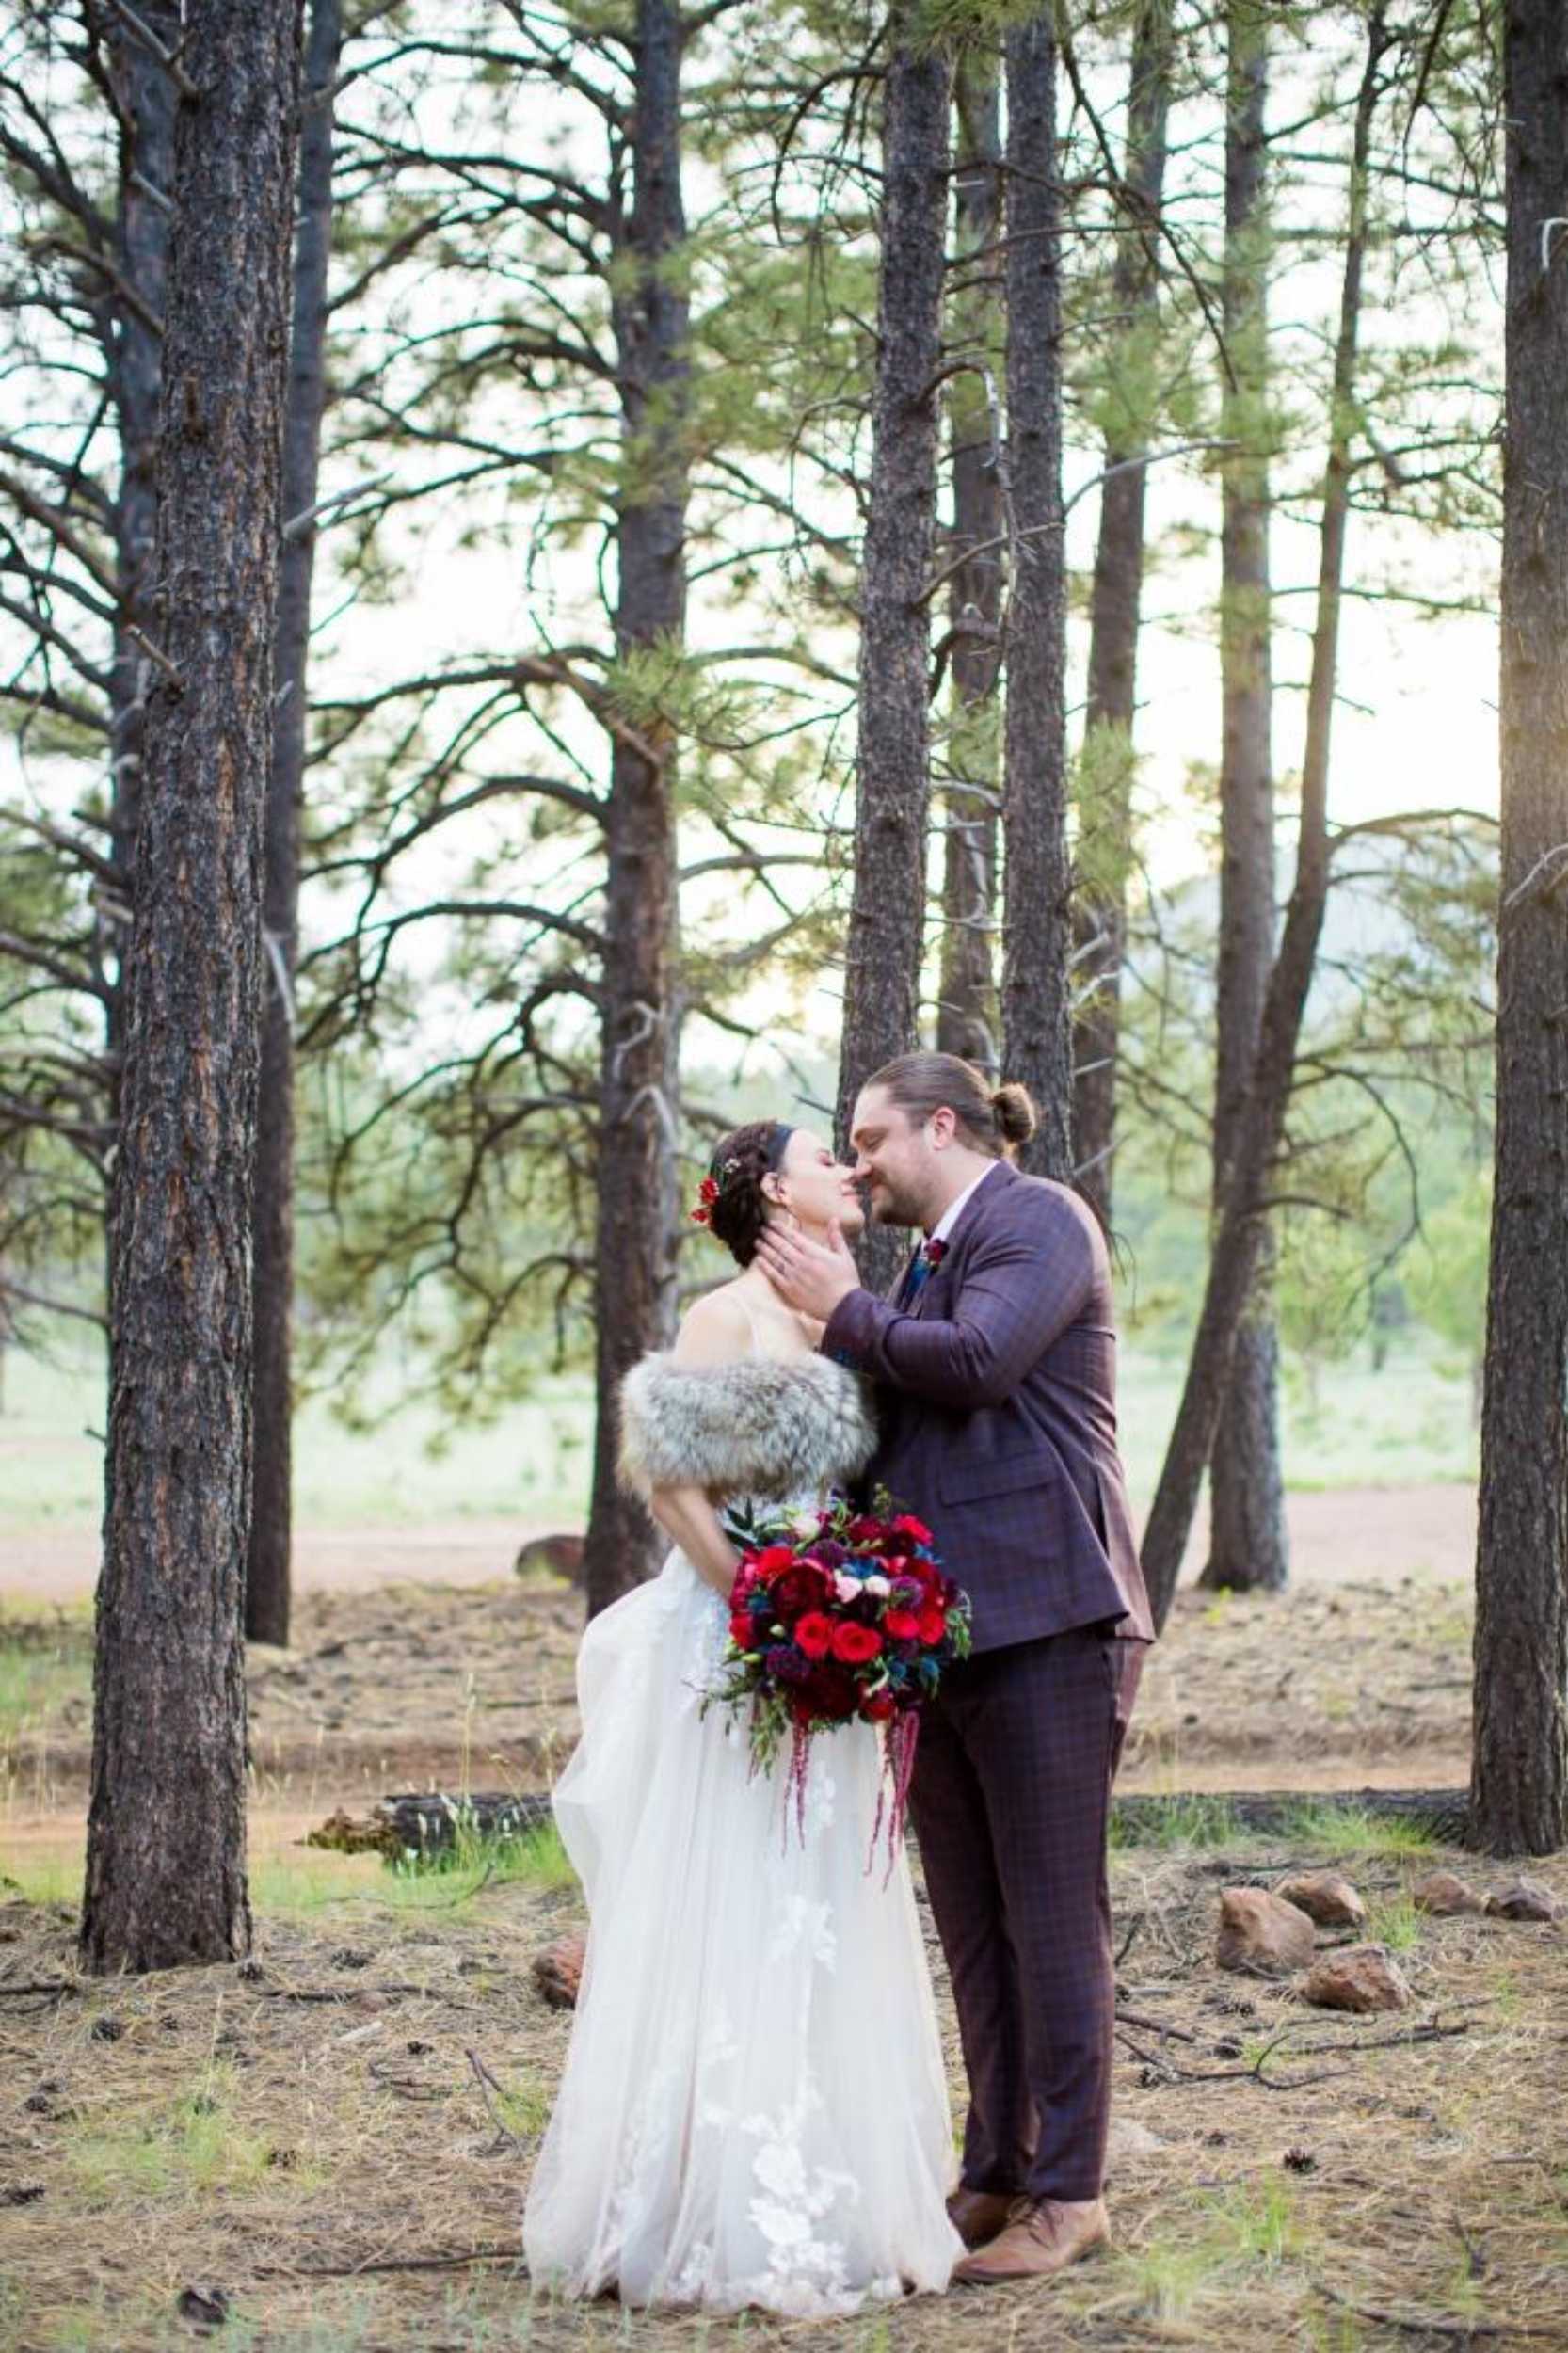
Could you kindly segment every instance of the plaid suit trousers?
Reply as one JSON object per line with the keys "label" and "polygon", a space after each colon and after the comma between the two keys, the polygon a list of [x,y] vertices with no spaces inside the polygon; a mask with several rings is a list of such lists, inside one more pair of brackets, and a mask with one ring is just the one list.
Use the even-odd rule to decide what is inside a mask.
{"label": "plaid suit trousers", "polygon": [[961,2174],[966,2187],[1039,2199],[1091,2200],[1101,2194],[1110,2105],[1114,1987],[1106,1848],[1111,1787],[1145,1649],[1103,1628],[1080,1627],[980,1654],[948,1671],[939,1692],[923,1712],[910,1804],[928,1891],[952,1977],[970,2094]]}

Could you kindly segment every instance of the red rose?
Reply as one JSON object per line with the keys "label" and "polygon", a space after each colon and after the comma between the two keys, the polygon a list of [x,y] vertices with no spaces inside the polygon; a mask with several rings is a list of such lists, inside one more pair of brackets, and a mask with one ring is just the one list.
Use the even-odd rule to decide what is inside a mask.
{"label": "red rose", "polygon": [[920,1544],[929,1544],[932,1540],[932,1531],[918,1518],[908,1514],[896,1517],[892,1524],[896,1530]]}
{"label": "red rose", "polygon": [[754,1557],[755,1566],[761,1575],[771,1577],[781,1571],[786,1571],[794,1563],[796,1556],[792,1546],[785,1544],[776,1544],[765,1547]]}
{"label": "red rose", "polygon": [[856,1713],[858,1696],[856,1685],[841,1667],[829,1662],[817,1667],[807,1684],[799,1688],[812,1713],[837,1721],[844,1720]]}
{"label": "red rose", "polygon": [[818,1610],[828,1596],[828,1583],[821,1571],[811,1564],[798,1562],[785,1570],[772,1583],[771,1593],[775,1608],[786,1618]]}
{"label": "red rose", "polygon": [[849,1665],[865,1664],[882,1650],[882,1636],[875,1628],[848,1620],[835,1625],[832,1632],[832,1652],[836,1658]]}
{"label": "red rose", "polygon": [[919,1612],[919,1638],[923,1646],[934,1647],[940,1643],[946,1635],[946,1613],[939,1606],[928,1605]]}
{"label": "red rose", "polygon": [[730,1617],[729,1629],[731,1640],[743,1650],[748,1650],[752,1647],[753,1622],[749,1612],[738,1612]]}
{"label": "red rose", "polygon": [[884,1629],[890,1638],[901,1641],[920,1639],[921,1612],[905,1609],[890,1609],[884,1618]]}
{"label": "red rose", "polygon": [[798,1620],[793,1629],[793,1641],[807,1657],[816,1660],[825,1658],[833,1644],[834,1628],[827,1617],[818,1611],[808,1611]]}
{"label": "red rose", "polygon": [[861,1700],[860,1714],[864,1720],[872,1721],[888,1721],[896,1712],[897,1702],[890,1693],[882,1692]]}

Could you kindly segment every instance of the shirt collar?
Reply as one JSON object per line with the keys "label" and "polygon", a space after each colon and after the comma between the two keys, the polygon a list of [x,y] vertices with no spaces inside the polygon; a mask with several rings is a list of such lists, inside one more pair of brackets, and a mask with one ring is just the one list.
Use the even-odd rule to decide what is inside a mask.
{"label": "shirt collar", "polygon": [[928,1242],[946,1242],[963,1211],[979,1187],[986,1181],[1000,1162],[994,1162],[978,1176],[950,1205],[927,1238]]}

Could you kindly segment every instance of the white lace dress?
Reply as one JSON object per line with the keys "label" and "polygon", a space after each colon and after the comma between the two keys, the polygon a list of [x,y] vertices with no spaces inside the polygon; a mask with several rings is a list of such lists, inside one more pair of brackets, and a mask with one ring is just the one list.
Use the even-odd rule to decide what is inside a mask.
{"label": "white lace dress", "polygon": [[[678,1550],[656,1577],[602,1613],[587,1629],[577,1663],[582,1737],[552,1795],[561,1835],[585,1891],[591,1921],[586,1966],[563,2080],[528,2196],[523,2247],[538,2285],[574,2297],[616,2291],[624,2302],[833,2317],[913,2289],[941,2290],[961,2249],[944,2203],[955,2172],[949,2107],[928,1969],[905,1857],[867,1869],[882,1769],[878,1730],[856,1723],[812,1741],[803,1834],[785,1801],[785,1762],[754,1776],[743,1730],[722,1709],[699,1710],[727,1642],[728,1607]],[[844,1375],[817,1358],[812,1386]]]}

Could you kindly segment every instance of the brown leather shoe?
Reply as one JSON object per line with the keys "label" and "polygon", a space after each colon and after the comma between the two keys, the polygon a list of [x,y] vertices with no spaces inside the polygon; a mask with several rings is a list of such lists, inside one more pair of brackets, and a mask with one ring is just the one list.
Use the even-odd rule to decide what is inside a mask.
{"label": "brown leather shoe", "polygon": [[988,2244],[1004,2230],[1019,2201],[1016,2194],[987,2192],[961,2186],[947,2199],[949,2217],[967,2248],[971,2250]]}
{"label": "brown leather shoe", "polygon": [[1012,2219],[994,2240],[958,2262],[952,2276],[955,2281],[980,2284],[1052,2276],[1110,2240],[1109,2219],[1103,2200],[1071,2202],[1048,2200],[1015,2202]]}

